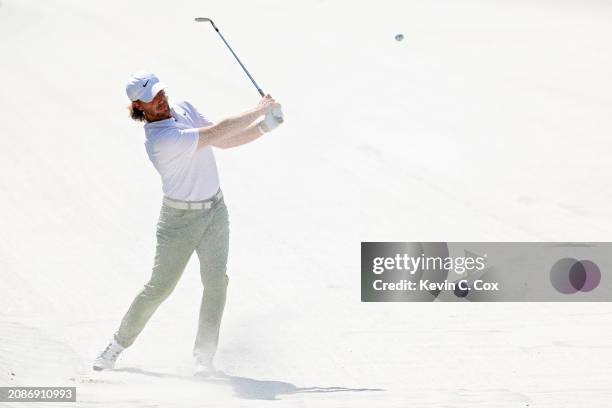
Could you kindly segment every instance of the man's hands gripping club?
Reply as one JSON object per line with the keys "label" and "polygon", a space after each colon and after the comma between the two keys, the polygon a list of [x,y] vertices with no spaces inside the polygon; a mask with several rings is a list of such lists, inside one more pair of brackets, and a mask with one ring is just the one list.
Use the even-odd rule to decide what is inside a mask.
{"label": "man's hands gripping club", "polygon": [[[268,94],[260,100],[256,107],[239,115],[225,119],[214,125],[199,129],[199,141],[198,148],[209,146],[213,146],[221,148],[229,148],[239,146],[250,142],[256,139],[265,133],[272,131],[280,125],[284,120],[280,104],[277,102]],[[263,115],[263,120],[255,122],[254,121]]]}
{"label": "man's hands gripping club", "polygon": [[267,111],[263,120],[257,123],[257,127],[261,130],[262,133],[266,133],[271,131],[280,125],[284,120],[280,104],[276,103],[274,99],[268,94],[260,100],[258,106],[260,106]]}

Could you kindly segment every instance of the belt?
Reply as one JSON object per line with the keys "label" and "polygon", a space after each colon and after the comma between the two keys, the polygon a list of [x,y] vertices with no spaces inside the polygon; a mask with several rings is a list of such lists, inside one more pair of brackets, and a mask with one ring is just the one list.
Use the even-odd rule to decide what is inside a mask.
{"label": "belt", "polygon": [[195,210],[206,209],[210,209],[214,203],[220,200],[223,196],[222,192],[220,189],[217,194],[211,198],[207,200],[201,201],[184,201],[172,199],[168,197],[163,196],[163,204],[176,209],[191,209]]}

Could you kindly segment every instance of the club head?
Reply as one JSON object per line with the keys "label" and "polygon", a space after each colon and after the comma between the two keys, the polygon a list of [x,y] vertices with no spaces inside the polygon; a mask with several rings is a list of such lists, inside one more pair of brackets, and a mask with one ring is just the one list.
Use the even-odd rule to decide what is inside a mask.
{"label": "club head", "polygon": [[214,29],[218,32],[219,32],[218,28],[216,26],[213,21],[209,18],[201,17],[196,17],[195,20],[197,22],[210,22]]}

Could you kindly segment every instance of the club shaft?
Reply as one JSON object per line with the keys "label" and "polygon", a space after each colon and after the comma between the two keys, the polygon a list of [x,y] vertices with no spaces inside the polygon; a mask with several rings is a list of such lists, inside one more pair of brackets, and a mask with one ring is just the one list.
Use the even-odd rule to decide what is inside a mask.
{"label": "club shaft", "polygon": [[195,20],[199,22],[203,22],[207,21],[211,23],[213,27],[224,43],[238,62],[257,90],[262,97],[265,95],[261,88],[257,84],[256,82],[239,58],[225,39],[219,30],[211,19],[205,18],[196,18]]}
{"label": "club shaft", "polygon": [[263,98],[264,94],[264,93],[246,68],[242,63],[231,47],[220,32],[220,31],[216,30],[219,35],[232,54],[236,59],[253,84],[256,88],[259,93]]}

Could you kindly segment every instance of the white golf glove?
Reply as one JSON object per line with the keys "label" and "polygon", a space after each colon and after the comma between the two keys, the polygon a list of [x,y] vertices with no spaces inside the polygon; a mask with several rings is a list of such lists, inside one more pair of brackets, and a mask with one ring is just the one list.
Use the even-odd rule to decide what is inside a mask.
{"label": "white golf glove", "polygon": [[280,106],[275,108],[271,111],[271,112],[274,117],[279,124],[284,122],[284,116]]}
{"label": "white golf glove", "polygon": [[263,120],[259,122],[257,126],[258,126],[260,130],[264,133],[270,132],[276,128],[282,123],[283,123],[284,119],[282,112],[280,108],[276,108],[266,114]]}

